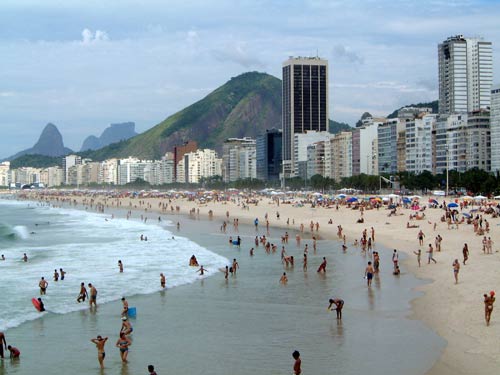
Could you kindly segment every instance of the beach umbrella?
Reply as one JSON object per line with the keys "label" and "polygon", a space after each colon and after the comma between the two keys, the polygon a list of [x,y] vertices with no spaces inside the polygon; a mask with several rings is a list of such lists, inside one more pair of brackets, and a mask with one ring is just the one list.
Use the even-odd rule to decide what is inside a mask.
{"label": "beach umbrella", "polygon": [[458,204],[453,202],[451,203],[450,203],[446,206],[450,208],[454,208],[458,207]]}
{"label": "beach umbrella", "polygon": [[467,218],[470,218],[472,216],[470,214],[466,213],[462,213],[463,216]]}
{"label": "beach umbrella", "polygon": [[474,200],[481,200],[488,199],[484,196],[480,195],[476,196],[475,195]]}
{"label": "beach umbrella", "polygon": [[379,202],[382,202],[382,199],[379,197],[373,197],[375,198],[371,198],[371,200]]}
{"label": "beach umbrella", "polygon": [[413,196],[408,197],[413,200],[420,200],[421,198],[421,197],[417,195],[413,195]]}
{"label": "beach umbrella", "polygon": [[346,195],[344,194],[339,194],[335,197],[341,199],[347,198],[346,197]]}
{"label": "beach umbrella", "polygon": [[410,208],[415,211],[421,210],[420,209],[420,207],[418,205],[414,205]]}
{"label": "beach umbrella", "polygon": [[438,202],[438,201],[434,199],[429,199],[429,203],[436,204],[437,206]]}
{"label": "beach umbrella", "polygon": [[410,203],[411,203],[411,199],[407,197],[404,197],[403,199],[403,203],[407,203],[405,204]]}
{"label": "beach umbrella", "polygon": [[465,196],[461,199],[466,200],[473,200],[473,198],[469,196]]}
{"label": "beach umbrella", "polygon": [[358,198],[354,197],[350,197],[352,198],[348,198],[346,201],[349,203],[357,202],[358,200]]}

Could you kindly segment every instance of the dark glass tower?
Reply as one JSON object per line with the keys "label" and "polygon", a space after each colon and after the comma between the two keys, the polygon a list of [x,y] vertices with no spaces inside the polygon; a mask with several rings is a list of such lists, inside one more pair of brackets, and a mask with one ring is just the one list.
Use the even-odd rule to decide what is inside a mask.
{"label": "dark glass tower", "polygon": [[296,168],[294,158],[294,134],[303,133],[310,131],[328,131],[328,120],[329,116],[328,105],[328,61],[315,57],[290,57],[283,65],[282,98],[283,164],[283,174],[284,178],[296,176]]}

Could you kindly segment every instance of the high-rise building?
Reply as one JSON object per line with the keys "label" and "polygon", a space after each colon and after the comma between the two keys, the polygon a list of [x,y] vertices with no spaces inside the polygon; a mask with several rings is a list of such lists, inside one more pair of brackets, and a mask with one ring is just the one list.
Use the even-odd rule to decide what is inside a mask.
{"label": "high-rise building", "polygon": [[240,179],[257,178],[256,161],[256,140],[251,138],[246,137],[244,138],[230,138],[223,142],[223,157],[222,174],[224,182],[232,182]]}
{"label": "high-rise building", "polygon": [[308,131],[327,132],[329,119],[328,100],[328,61],[317,57],[291,57],[283,63],[282,74],[283,78],[282,85],[282,118],[283,140],[283,178],[292,177],[298,174],[296,168],[294,156],[296,155],[294,148],[295,134],[303,134]]}
{"label": "high-rise building", "polygon": [[186,153],[184,156],[185,180],[186,183],[200,183],[202,178],[205,178],[217,176],[221,176],[222,166],[222,159],[218,158],[215,150],[207,149],[199,150],[194,152]]}
{"label": "high-rise building", "polygon": [[256,139],[257,178],[264,181],[279,180],[280,173],[282,172],[282,129],[272,129],[264,131],[266,132]]}
{"label": "high-rise building", "polygon": [[62,167],[64,171],[64,181],[62,181],[66,184],[69,184],[70,175],[69,177],[70,168],[74,166],[82,164],[82,160],[80,156],[74,155],[69,155],[62,158]]}
{"label": "high-rise building", "polygon": [[0,186],[9,186],[10,182],[10,176],[9,172],[10,168],[10,162],[8,161],[4,162],[1,162],[0,165]]}
{"label": "high-rise building", "polygon": [[435,125],[437,116],[436,114],[424,114],[419,115],[413,120],[406,122],[405,137],[405,156],[405,170],[416,174],[420,174],[424,171],[428,171],[432,172],[432,131]]}
{"label": "high-rise building", "polygon": [[330,177],[334,179],[338,182],[343,178],[352,176],[352,132],[342,131],[344,132],[337,133],[330,141],[331,153],[330,151],[331,169]]}
{"label": "high-rise building", "polygon": [[494,145],[496,147],[491,147],[491,171],[494,172],[500,171],[500,108],[500,85],[497,85],[492,89],[491,94],[491,102],[490,123],[491,141],[491,145]]}
{"label": "high-rise building", "polygon": [[439,73],[439,114],[464,113],[484,109],[490,106],[491,88],[493,75],[492,54],[492,44],[480,38],[466,38],[461,35],[457,35],[449,38],[442,43],[438,45]]}
{"label": "high-rise building", "polygon": [[[176,167],[174,170],[174,179],[179,183],[179,179],[177,177],[177,167],[179,162],[184,161],[183,157],[187,153],[196,151],[198,148],[197,142],[191,140],[186,142],[181,145],[175,146],[173,150],[174,162]],[[184,173],[184,169],[180,167],[179,168],[179,173]],[[179,178],[184,180],[184,177]]]}

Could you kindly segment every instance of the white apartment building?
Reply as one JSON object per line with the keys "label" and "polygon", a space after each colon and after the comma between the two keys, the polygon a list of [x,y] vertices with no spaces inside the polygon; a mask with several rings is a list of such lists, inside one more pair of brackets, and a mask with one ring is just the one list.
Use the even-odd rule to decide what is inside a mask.
{"label": "white apartment building", "polygon": [[[332,136],[332,134],[324,131],[320,132],[316,131],[308,131],[304,133],[296,133],[294,136],[294,153],[293,157],[294,163],[294,174],[292,177],[298,176],[302,178],[309,178],[308,174],[312,173],[307,171],[308,167],[308,147],[321,142],[328,142]],[[320,155],[316,157],[325,159],[325,153],[322,151]],[[321,169],[321,173],[314,173],[324,175],[324,169]],[[323,151],[326,148],[322,146]]]}
{"label": "white apartment building", "polygon": [[449,38],[438,46],[439,80],[439,114],[465,113],[488,108],[490,105],[492,78],[493,80],[492,46],[491,42],[487,42],[480,38],[466,38],[462,35],[457,35]]}
{"label": "white apartment building", "polygon": [[232,182],[240,179],[253,178],[257,178],[256,157],[256,140],[246,137],[241,139],[237,138],[230,138],[225,141],[223,145],[222,171],[223,182]]}
{"label": "white apartment building", "polygon": [[491,94],[491,104],[490,121],[491,143],[491,171],[494,172],[500,171],[500,85],[497,85],[492,89]]}
{"label": "white apartment building", "polygon": [[405,140],[405,151],[406,156],[405,165],[405,170],[412,173],[419,174],[425,171],[432,171],[432,131],[435,126],[437,118],[437,114],[421,114],[411,121],[406,121]]}
{"label": "white apartment building", "polygon": [[119,163],[118,159],[112,158],[114,159],[109,159],[101,162],[98,179],[98,183],[101,184],[118,185],[118,167]]}
{"label": "white apartment building", "polygon": [[57,166],[53,166],[55,167],[49,167],[42,170],[41,169],[40,181],[44,186],[49,187],[54,187],[62,185],[63,181],[64,172],[62,168]]}
{"label": "white apartment building", "polygon": [[78,165],[82,163],[81,157],[76,155],[69,155],[64,157],[63,156],[63,161],[64,179],[64,183],[68,184],[69,178],[69,171],[72,166]]}
{"label": "white apartment building", "polygon": [[359,130],[359,160],[360,172],[369,175],[378,175],[378,126],[383,124],[387,120],[384,118],[373,118],[370,122],[363,125]]}
{"label": "white apartment building", "polygon": [[329,157],[331,168],[330,174],[326,177],[334,178],[338,183],[343,178],[352,176],[352,132],[344,132],[337,133],[334,137],[330,139],[330,157]]}
{"label": "white apartment building", "polygon": [[188,153],[184,155],[184,161],[185,181],[189,183],[199,183],[203,177],[204,178],[222,175],[222,159],[218,158],[215,150],[206,149]]}
{"label": "white apartment building", "polygon": [[145,180],[144,171],[147,164],[152,162],[142,161],[136,158],[130,157],[129,158],[120,160],[118,170],[118,185],[124,185],[131,182],[135,182],[138,178],[139,179]]}
{"label": "white apartment building", "polygon": [[9,172],[10,168],[10,164],[9,160],[4,162],[0,163],[0,186],[9,186],[10,184],[10,174]]}
{"label": "white apartment building", "polygon": [[41,169],[37,168],[27,167],[22,167],[15,170],[11,170],[11,184],[14,183],[22,185],[30,185],[36,183],[40,183]]}

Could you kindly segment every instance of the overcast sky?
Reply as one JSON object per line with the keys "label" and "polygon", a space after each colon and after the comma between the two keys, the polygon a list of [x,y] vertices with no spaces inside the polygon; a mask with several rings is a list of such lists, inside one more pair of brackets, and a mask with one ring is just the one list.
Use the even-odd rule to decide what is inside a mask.
{"label": "overcast sky", "polygon": [[0,157],[5,157],[33,145],[47,122],[57,124],[67,147],[79,149],[85,136],[99,135],[109,123],[134,121],[139,132],[148,129],[175,112],[200,99],[232,77],[247,71],[267,72],[281,78],[281,63],[291,55],[316,55],[328,59],[330,68],[330,117],[353,125],[365,110],[377,115],[384,115],[405,104],[437,99],[437,44],[451,35],[481,36],[493,43],[495,82],[499,83],[500,1],[496,0],[246,0],[141,0],[88,0],[84,1],[50,0],[1,0],[0,8]]}

